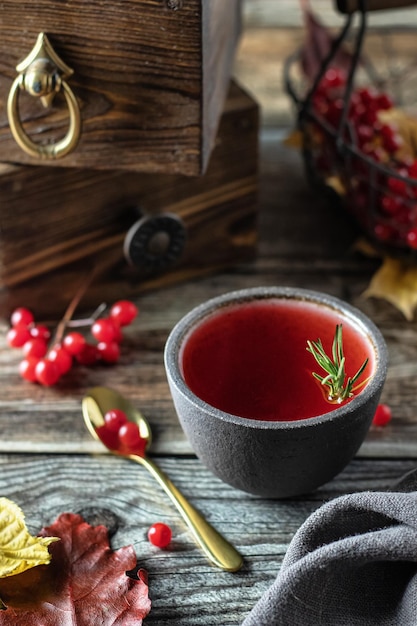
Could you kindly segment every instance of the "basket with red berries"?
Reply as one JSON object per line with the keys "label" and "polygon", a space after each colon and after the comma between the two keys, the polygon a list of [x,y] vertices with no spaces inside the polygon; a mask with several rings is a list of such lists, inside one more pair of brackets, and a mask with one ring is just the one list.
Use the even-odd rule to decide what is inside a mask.
{"label": "basket with red berries", "polygon": [[[417,121],[397,99],[398,91],[402,80],[401,73],[397,71],[394,82],[388,73],[381,74],[364,54],[364,42],[367,23],[366,11],[362,8],[356,16],[350,14],[339,35],[333,38],[326,33],[328,48],[321,57],[314,76],[304,71],[307,66],[305,55],[312,51],[304,49],[289,59],[286,68],[286,87],[297,107],[298,128],[301,134],[303,155],[308,178],[316,187],[334,192],[372,242],[385,250],[410,255],[417,250]],[[315,38],[320,27],[321,50],[323,54],[323,29],[310,13],[310,42],[312,28]],[[301,69],[302,80],[294,79],[294,65]],[[348,40],[354,30],[353,43]],[[404,36],[414,35],[408,30]]]}

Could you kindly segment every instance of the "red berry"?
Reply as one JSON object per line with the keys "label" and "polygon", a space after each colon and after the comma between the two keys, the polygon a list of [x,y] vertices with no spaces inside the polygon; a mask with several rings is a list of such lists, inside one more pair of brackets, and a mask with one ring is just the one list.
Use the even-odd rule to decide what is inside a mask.
{"label": "red berry", "polygon": [[121,329],[119,325],[115,321],[115,335],[113,341],[114,341],[119,344],[122,343],[123,339],[123,334]]}
{"label": "red berry", "polygon": [[30,333],[33,338],[39,338],[43,339],[47,342],[49,340],[51,335],[50,331],[46,326],[42,325],[38,325],[36,324],[30,328]]}
{"label": "red berry", "polygon": [[51,386],[55,384],[59,380],[60,376],[60,372],[57,364],[53,362],[46,359],[42,359],[36,364],[35,370],[36,380],[42,385],[47,386]]}
{"label": "red berry", "polygon": [[401,196],[408,196],[407,192],[408,190],[406,181],[395,177],[389,177],[387,181],[387,185],[388,187],[392,192]]}
{"label": "red berry", "polygon": [[417,249],[417,228],[412,228],[407,232],[406,239],[408,246],[413,249]]}
{"label": "red berry", "polygon": [[343,99],[338,99],[331,102],[330,103],[326,114],[326,118],[329,122],[331,124],[335,127],[339,124],[344,108],[345,104]]}
{"label": "red berry", "polygon": [[63,346],[70,354],[74,356],[79,354],[83,349],[86,344],[86,340],[84,336],[80,333],[76,332],[70,332],[64,337],[63,342]]}
{"label": "red berry", "polygon": [[22,360],[19,366],[19,372],[22,378],[31,382],[36,382],[37,380],[35,369],[39,361],[36,357],[27,357]]}
{"label": "red berry", "polygon": [[127,423],[127,417],[125,412],[120,409],[112,409],[106,412],[104,416],[104,421],[106,426],[110,431],[115,432],[119,432],[120,428]]}
{"label": "red berry", "polygon": [[58,367],[61,374],[62,375],[66,373],[71,369],[73,362],[73,358],[71,354],[63,347],[59,343],[49,351],[47,356],[48,360],[55,363]]}
{"label": "red berry", "polygon": [[45,340],[41,338],[30,338],[23,346],[23,352],[26,357],[34,357],[39,359],[44,357],[47,352],[47,344]]}
{"label": "red berry", "polygon": [[8,330],[7,335],[7,342],[9,346],[14,348],[21,347],[31,338],[30,332],[27,326],[22,324],[18,324]]}
{"label": "red berry", "polygon": [[383,212],[389,215],[397,215],[403,206],[403,202],[401,199],[391,196],[383,196],[381,199],[381,208]]}
{"label": "red berry", "polygon": [[392,125],[388,124],[382,124],[380,127],[379,132],[383,140],[390,139],[392,139],[396,132],[396,130]]}
{"label": "red berry", "polygon": [[12,326],[16,326],[21,324],[27,326],[34,322],[34,318],[33,313],[28,309],[23,307],[19,307],[12,312],[11,318],[11,322]]}
{"label": "red berry", "polygon": [[332,88],[343,86],[346,82],[346,75],[345,71],[337,67],[333,67],[328,69],[325,73],[324,77],[327,87]]}
{"label": "red berry", "polygon": [[105,446],[111,450],[117,451],[119,447],[118,433],[111,431],[105,424],[96,428],[96,432],[99,438]]}
{"label": "red berry", "polygon": [[378,116],[376,110],[372,108],[367,108],[361,117],[361,121],[365,124],[371,127],[374,127],[378,120]]}
{"label": "red berry", "polygon": [[408,173],[409,177],[414,178],[412,179],[417,179],[417,160],[416,158],[408,167]]}
{"label": "red berry", "polygon": [[98,352],[96,346],[88,343],[85,344],[79,353],[76,354],[75,357],[78,363],[85,366],[89,366],[93,365],[97,362],[98,358]]}
{"label": "red berry", "polygon": [[374,233],[375,237],[381,241],[387,241],[391,240],[394,236],[394,231],[391,226],[384,224],[376,224],[374,228]]}
{"label": "red berry", "polygon": [[128,422],[121,426],[119,430],[118,435],[119,441],[122,447],[126,449],[129,453],[134,454],[143,454],[146,441],[140,436],[139,428],[137,424],[133,422]]}
{"label": "red berry", "polygon": [[120,347],[116,340],[108,343],[104,342],[99,342],[97,346],[98,355],[100,359],[106,363],[115,363],[119,360],[120,356]]}
{"label": "red berry", "polygon": [[364,144],[369,143],[372,139],[374,134],[372,128],[363,124],[359,125],[356,131],[357,133],[357,137],[359,145],[359,146],[363,146]]}
{"label": "red berry", "polygon": [[407,173],[407,176],[413,180],[409,186],[411,194],[414,198],[417,198],[417,159],[409,164],[408,165],[406,169]]}
{"label": "red berry", "polygon": [[397,152],[402,145],[403,142],[399,134],[393,134],[392,137],[387,137],[383,139],[383,146],[386,151],[391,154]]}
{"label": "red berry", "polygon": [[109,318],[100,318],[94,322],[91,329],[91,333],[98,342],[104,342],[108,343],[113,341],[116,335],[116,325],[113,319]]}
{"label": "red berry", "polygon": [[368,156],[376,162],[379,163],[386,161],[386,153],[381,147],[377,146],[376,147],[372,144],[365,144],[362,146],[362,150],[366,156]]}
{"label": "red berry", "polygon": [[365,87],[357,90],[357,93],[364,104],[368,106],[372,104],[377,100],[378,96],[378,94],[374,88],[370,87]]}
{"label": "red berry", "polygon": [[151,543],[157,547],[162,548],[166,548],[171,541],[172,537],[172,533],[171,529],[167,524],[160,522],[156,522],[149,528],[148,533],[148,538]]}
{"label": "red berry", "polygon": [[366,112],[366,108],[360,101],[354,102],[356,101],[352,101],[350,105],[349,116],[352,121],[356,124],[360,124],[361,123]]}
{"label": "red berry", "polygon": [[410,226],[413,221],[412,218],[412,212],[411,207],[407,206],[409,205],[404,204],[401,209],[397,214],[395,219],[397,224],[400,225]]}
{"label": "red berry", "polygon": [[340,88],[343,87],[346,82],[346,75],[344,71],[338,68],[332,68],[327,69],[317,88],[317,92],[321,97],[325,96],[329,99],[334,99],[335,95],[336,95],[340,92]]}
{"label": "red berry", "polygon": [[130,301],[126,300],[121,300],[114,303],[110,310],[110,315],[113,320],[120,326],[129,325],[138,314],[138,309],[134,303]]}
{"label": "red berry", "polygon": [[373,425],[380,427],[386,426],[390,422],[392,418],[392,412],[390,408],[387,404],[378,404],[373,420]]}
{"label": "red berry", "polygon": [[385,110],[389,109],[393,107],[393,102],[391,98],[386,94],[382,94],[378,95],[377,100],[377,104],[379,109],[381,110]]}

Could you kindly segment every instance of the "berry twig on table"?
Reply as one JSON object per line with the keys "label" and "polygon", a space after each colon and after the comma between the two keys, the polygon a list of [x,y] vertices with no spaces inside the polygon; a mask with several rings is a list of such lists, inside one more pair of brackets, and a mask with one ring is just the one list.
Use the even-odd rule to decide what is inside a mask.
{"label": "berry twig on table", "polygon": [[65,332],[67,324],[72,318],[80,302],[88,287],[91,283],[97,270],[93,269],[83,282],[82,282],[75,295],[72,299],[67,308],[62,318],[57,327],[54,338],[54,343],[56,344],[61,342]]}
{"label": "berry twig on table", "polygon": [[[107,316],[102,316],[107,305],[100,305],[89,319],[73,320],[72,317],[84,291],[79,290],[67,309],[52,338],[49,328],[43,324],[36,324],[33,313],[28,308],[20,307],[13,312],[11,318],[11,327],[6,335],[9,347],[22,348],[24,357],[19,366],[19,374],[26,380],[46,386],[53,385],[77,363],[81,365],[90,366],[98,362],[113,364],[120,359],[120,344],[123,338],[122,328],[132,323],[139,311],[135,304],[127,300],[120,300],[112,305]],[[74,326],[89,328],[94,341],[89,340],[85,334],[74,330],[67,331]]]}

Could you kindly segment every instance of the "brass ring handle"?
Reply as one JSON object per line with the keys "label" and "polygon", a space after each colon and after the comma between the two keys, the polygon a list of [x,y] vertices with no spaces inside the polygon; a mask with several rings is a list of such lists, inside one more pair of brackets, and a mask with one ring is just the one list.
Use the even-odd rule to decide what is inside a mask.
{"label": "brass ring handle", "polygon": [[18,96],[19,92],[22,88],[22,82],[21,75],[15,79],[10,92],[7,105],[8,116],[11,131],[17,144],[30,156],[45,159],[55,159],[64,156],[73,150],[78,142],[81,126],[81,119],[80,112],[77,101],[71,89],[65,81],[61,81],[61,89],[65,97],[68,106],[69,118],[69,126],[67,134],[61,140],[54,144],[47,144],[45,145],[34,143],[26,133],[20,119],[18,104]]}
{"label": "brass ring handle", "polygon": [[[46,36],[41,32],[34,48],[26,59],[16,67],[19,74],[13,83],[8,97],[7,108],[10,129],[17,144],[30,156],[43,159],[56,159],[64,156],[73,150],[77,145],[81,131],[81,115],[77,100],[75,96],[65,79],[72,74],[72,70],[58,57]],[[56,93],[63,92],[68,109],[69,119],[69,126],[66,135],[56,143],[44,144],[34,142],[25,131],[20,118],[19,105],[19,91],[25,91],[29,94],[39,98],[44,106],[50,105]]]}

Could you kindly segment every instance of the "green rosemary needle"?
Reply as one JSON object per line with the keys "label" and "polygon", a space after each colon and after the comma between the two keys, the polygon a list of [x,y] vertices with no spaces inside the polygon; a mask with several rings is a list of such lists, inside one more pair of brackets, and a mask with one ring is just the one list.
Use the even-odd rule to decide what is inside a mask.
{"label": "green rosemary needle", "polygon": [[365,369],[368,362],[367,358],[354,376],[346,379],[345,362],[345,357],[343,351],[342,324],[336,325],[336,329],[332,346],[332,357],[327,355],[319,338],[317,341],[307,341],[307,351],[311,353],[320,367],[324,370],[325,376],[312,371],[312,375],[324,386],[328,387],[328,401],[340,403],[354,395],[353,390],[353,386]]}

